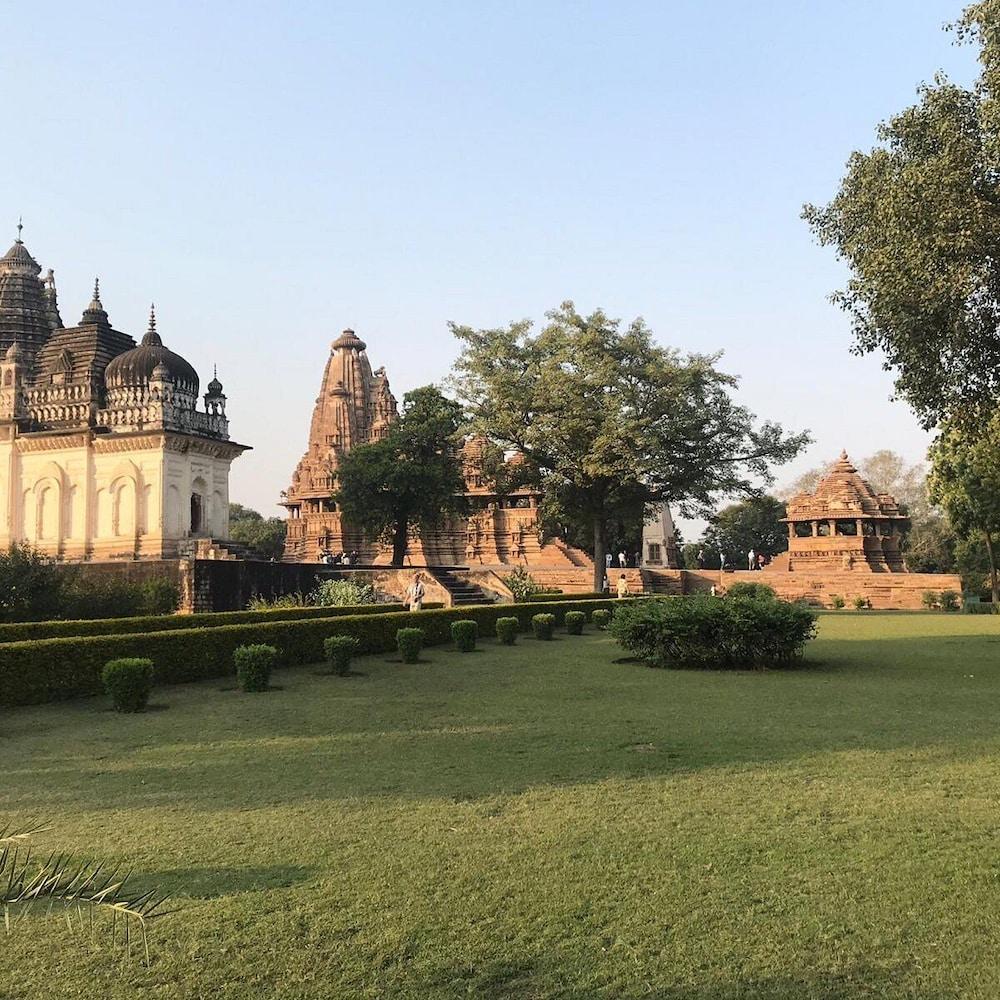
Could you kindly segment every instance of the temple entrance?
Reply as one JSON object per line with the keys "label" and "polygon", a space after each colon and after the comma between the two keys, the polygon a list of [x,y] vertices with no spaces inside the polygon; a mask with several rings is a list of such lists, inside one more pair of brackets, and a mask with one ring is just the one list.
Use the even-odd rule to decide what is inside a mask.
{"label": "temple entrance", "polygon": [[192,534],[199,534],[203,529],[203,499],[199,493],[192,493],[190,503],[190,529]]}

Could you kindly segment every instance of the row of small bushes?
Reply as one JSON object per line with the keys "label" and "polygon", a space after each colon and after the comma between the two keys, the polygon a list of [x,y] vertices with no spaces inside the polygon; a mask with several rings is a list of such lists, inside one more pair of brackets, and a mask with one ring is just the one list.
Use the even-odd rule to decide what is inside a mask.
{"label": "row of small bushes", "polygon": [[[249,624],[324,618],[346,615],[376,614],[404,610],[403,604],[373,604],[359,606],[278,608],[267,610],[204,613],[185,615],[126,617],[89,620],[31,622],[0,624],[0,644],[60,637],[75,637],[220,627],[226,625]],[[429,608],[443,605],[424,605]]]}
{"label": "row of small bushes", "polygon": [[396,648],[396,630],[408,627],[422,628],[427,646],[450,641],[452,622],[463,619],[475,620],[482,631],[494,631],[498,617],[515,617],[522,632],[530,629],[532,616],[541,613],[553,614],[555,623],[562,624],[568,612],[617,609],[632,601],[603,599],[591,601],[474,606],[450,609],[381,613],[333,615],[328,612],[325,618],[308,617],[297,620],[268,620],[249,623],[125,634],[44,639],[0,645],[0,706],[33,704],[98,693],[102,690],[101,673],[107,661],[122,658],[148,658],[153,661],[156,684],[167,684],[230,675],[234,651],[238,646],[262,642],[279,648],[283,666],[320,662],[324,656],[323,642],[333,634],[355,637],[359,653],[385,652]]}
{"label": "row of small bushes", "polygon": [[[119,712],[133,713],[145,710],[154,685],[154,663],[148,658],[129,657],[112,660],[104,665],[101,676],[104,689],[111,697],[114,709]],[[279,663],[280,651],[272,645],[258,643],[238,646],[234,651],[233,658],[239,688],[249,694],[268,690],[272,669]],[[349,675],[351,661],[360,649],[360,642],[352,636],[337,635],[329,637],[322,643],[329,674],[341,676]],[[424,629],[416,627],[402,627],[396,631],[396,644],[404,663],[417,663],[424,643]],[[479,623],[473,619],[463,619],[451,622],[451,636],[458,650],[464,653],[475,651],[479,634]],[[507,616],[496,619],[495,626],[497,636],[504,645],[514,645],[520,624],[518,617]],[[536,639],[552,640],[555,614],[538,614],[531,617],[531,623]],[[568,635],[581,635],[587,616],[583,611],[569,611],[563,618]],[[599,609],[591,613],[600,627],[606,626],[611,612]]]}
{"label": "row of small bushes", "polygon": [[938,592],[928,590],[922,593],[922,603],[925,608],[941,610],[951,612],[958,612],[961,608],[961,596],[957,591],[949,590]]}

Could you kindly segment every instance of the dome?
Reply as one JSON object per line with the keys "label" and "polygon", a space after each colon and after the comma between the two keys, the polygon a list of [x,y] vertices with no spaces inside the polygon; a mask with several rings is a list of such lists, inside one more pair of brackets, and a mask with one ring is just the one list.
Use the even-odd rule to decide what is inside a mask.
{"label": "dome", "polygon": [[19,237],[6,253],[0,260],[0,271],[8,273],[15,272],[29,273],[33,275],[38,275],[41,269]]}
{"label": "dome", "polygon": [[195,395],[199,391],[199,377],[189,362],[165,347],[156,331],[155,316],[151,313],[149,328],[140,345],[113,358],[105,370],[105,381],[108,388],[139,386],[147,384],[156,371],[156,377],[171,381]]}
{"label": "dome", "polygon": [[366,345],[355,333],[352,329],[345,329],[340,337],[337,338],[332,344],[332,349],[335,350],[346,348],[361,351],[366,350]]}
{"label": "dome", "polygon": [[223,390],[223,386],[217,375],[217,369],[213,369],[213,379],[208,383],[207,390],[207,394],[210,396],[220,396]]}

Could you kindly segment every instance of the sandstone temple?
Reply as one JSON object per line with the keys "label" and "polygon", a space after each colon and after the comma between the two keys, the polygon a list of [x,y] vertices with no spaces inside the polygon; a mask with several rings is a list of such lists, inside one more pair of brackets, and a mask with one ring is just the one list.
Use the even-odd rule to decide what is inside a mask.
{"label": "sandstone temple", "polygon": [[[352,447],[379,439],[399,415],[384,368],[372,369],[365,343],[351,330],[347,330],[331,344],[312,417],[308,446],[281,501],[288,512],[286,560],[315,561],[324,552],[357,552],[364,563],[387,564],[391,554],[389,548],[369,541],[342,518],[333,499],[339,458]],[[587,554],[556,537],[543,536],[539,515],[539,494],[529,486],[499,492],[485,472],[486,440],[470,437],[462,448],[461,458],[470,512],[468,518],[454,518],[439,532],[411,537],[409,556],[414,565],[458,566],[505,569],[520,565],[535,570],[583,570],[580,580],[589,580],[593,563]],[[647,524],[646,559],[655,565],[677,566],[672,520],[666,508]],[[514,455],[507,461],[516,465],[520,456]]]}
{"label": "sandstone temple", "polygon": [[910,521],[895,499],[887,493],[877,493],[851,463],[845,450],[837,462],[821,480],[813,493],[798,494],[788,501],[785,521],[789,529],[789,548],[782,561],[786,570],[857,570],[861,572],[906,572],[900,543],[910,526]]}
{"label": "sandstone temple", "polygon": [[246,448],[230,440],[223,385],[213,377],[199,407],[199,376],[188,362],[163,344],[153,312],[141,343],[113,327],[96,281],[92,298],[75,325],[63,325],[52,269],[41,278],[41,268],[22,241],[20,225],[17,240],[0,260],[0,547],[21,541],[66,560],[168,559],[177,555],[193,538],[228,536],[229,466]]}

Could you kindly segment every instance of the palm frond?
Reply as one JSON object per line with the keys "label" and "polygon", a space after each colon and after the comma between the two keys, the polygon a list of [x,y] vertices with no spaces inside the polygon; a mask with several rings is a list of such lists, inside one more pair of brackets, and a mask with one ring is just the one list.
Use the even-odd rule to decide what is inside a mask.
{"label": "palm frond", "polygon": [[0,848],[24,843],[34,836],[52,829],[48,823],[38,820],[27,820],[18,825],[13,820],[0,827]]}
{"label": "palm frond", "polygon": [[50,914],[57,908],[61,910],[70,930],[82,930],[86,924],[95,933],[96,917],[103,913],[111,917],[111,941],[124,947],[128,958],[138,937],[148,964],[149,958],[147,927],[149,920],[166,914],[163,908],[168,896],[155,889],[140,891],[131,885],[132,871],[97,861],[75,860],[69,854],[53,852],[44,860],[38,862],[25,842],[33,834],[49,828],[45,825],[37,824],[16,829],[10,824],[0,830],[0,908],[6,933],[12,933],[14,928],[38,907]]}

